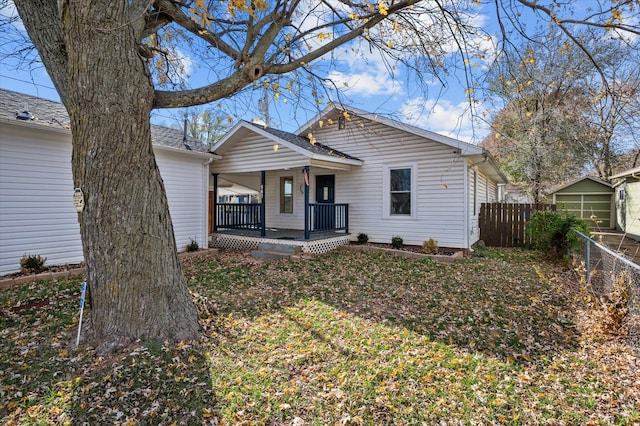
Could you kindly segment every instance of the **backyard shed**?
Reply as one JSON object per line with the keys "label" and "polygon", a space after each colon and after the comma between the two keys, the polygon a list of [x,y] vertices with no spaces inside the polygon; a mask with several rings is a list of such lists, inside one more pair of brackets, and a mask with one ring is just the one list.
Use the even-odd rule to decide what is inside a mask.
{"label": "backyard shed", "polygon": [[551,194],[553,198],[553,203],[558,205],[558,210],[565,210],[586,221],[591,228],[606,229],[613,229],[615,226],[615,217],[614,190],[612,185],[595,177],[587,176],[573,181],[554,190]]}

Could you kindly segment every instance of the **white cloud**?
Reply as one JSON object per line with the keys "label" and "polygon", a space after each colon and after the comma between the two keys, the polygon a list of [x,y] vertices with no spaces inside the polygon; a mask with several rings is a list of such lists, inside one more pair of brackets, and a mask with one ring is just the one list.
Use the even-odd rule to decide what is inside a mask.
{"label": "white cloud", "polygon": [[480,120],[474,119],[467,102],[461,102],[456,104],[444,99],[436,100],[432,99],[414,98],[407,101],[400,107],[399,111],[402,117],[402,121],[440,134],[458,139],[466,142],[477,143],[487,134],[487,128]]}
{"label": "white cloud", "polygon": [[402,90],[402,83],[393,78],[387,70],[376,67],[373,70],[350,73],[345,73],[337,71],[331,71],[328,76],[338,87],[341,91],[350,96],[360,96],[365,98],[380,95],[394,95],[399,94]]}

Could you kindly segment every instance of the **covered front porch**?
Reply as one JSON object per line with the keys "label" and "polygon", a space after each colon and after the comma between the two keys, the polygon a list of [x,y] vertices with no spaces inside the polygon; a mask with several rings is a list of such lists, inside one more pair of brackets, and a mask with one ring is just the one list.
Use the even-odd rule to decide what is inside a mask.
{"label": "covered front porch", "polygon": [[[317,254],[329,251],[349,242],[349,204],[332,202],[335,189],[331,180],[319,180],[327,185],[316,189],[321,202],[309,203],[310,197],[309,183],[310,169],[308,165],[300,170],[303,179],[297,179],[304,182],[298,186],[302,197],[303,214],[294,210],[294,197],[299,197],[294,193],[294,179],[291,175],[291,182],[286,182],[278,188],[267,191],[268,186],[267,171],[260,172],[260,183],[256,198],[258,202],[237,202],[244,197],[239,197],[228,202],[219,202],[220,180],[226,183],[233,180],[241,181],[250,188],[250,175],[240,176],[213,174],[211,245],[221,248],[240,249],[254,249],[261,243],[296,245],[302,247],[302,251]],[[268,222],[268,213],[275,211],[274,215],[285,216],[289,227],[274,226],[283,223],[275,220]],[[279,177],[272,174],[270,181],[280,182]]]}
{"label": "covered front porch", "polygon": [[[303,252],[322,253],[349,242],[349,204],[339,199],[336,189],[344,176],[354,167],[363,164],[360,160],[289,133],[242,122],[214,147],[214,151],[221,155],[223,159],[212,164],[212,204],[210,208],[211,232],[211,242],[212,246],[242,249],[253,249],[261,242],[301,246]],[[253,197],[218,197],[228,186],[245,188],[253,193]]]}

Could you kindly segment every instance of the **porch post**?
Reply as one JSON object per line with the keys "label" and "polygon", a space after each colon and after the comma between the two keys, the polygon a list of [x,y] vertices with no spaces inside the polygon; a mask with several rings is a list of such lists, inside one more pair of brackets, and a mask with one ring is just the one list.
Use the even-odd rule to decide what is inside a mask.
{"label": "porch post", "polygon": [[217,210],[218,188],[218,179],[219,173],[212,173],[213,179],[213,185],[212,216],[212,224],[213,232],[217,232],[218,227],[217,214]]}
{"label": "porch post", "polygon": [[260,221],[261,225],[260,229],[260,233],[261,237],[266,237],[266,219],[265,204],[266,206],[265,200],[265,196],[266,192],[265,190],[266,174],[264,170],[261,173],[261,185],[260,190],[261,194],[261,198]]}
{"label": "porch post", "polygon": [[307,180],[310,179],[309,166],[304,166],[303,172],[303,176],[305,180],[304,188],[304,222],[305,220],[304,229],[304,237],[307,241],[310,237],[309,222],[309,185],[307,184]]}

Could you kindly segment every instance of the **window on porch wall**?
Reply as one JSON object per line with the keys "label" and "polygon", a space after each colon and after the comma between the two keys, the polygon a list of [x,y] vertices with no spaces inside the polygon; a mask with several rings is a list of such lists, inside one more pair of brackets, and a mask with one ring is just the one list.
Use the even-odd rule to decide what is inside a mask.
{"label": "window on porch wall", "polygon": [[280,178],[280,213],[293,213],[293,176],[285,176]]}

